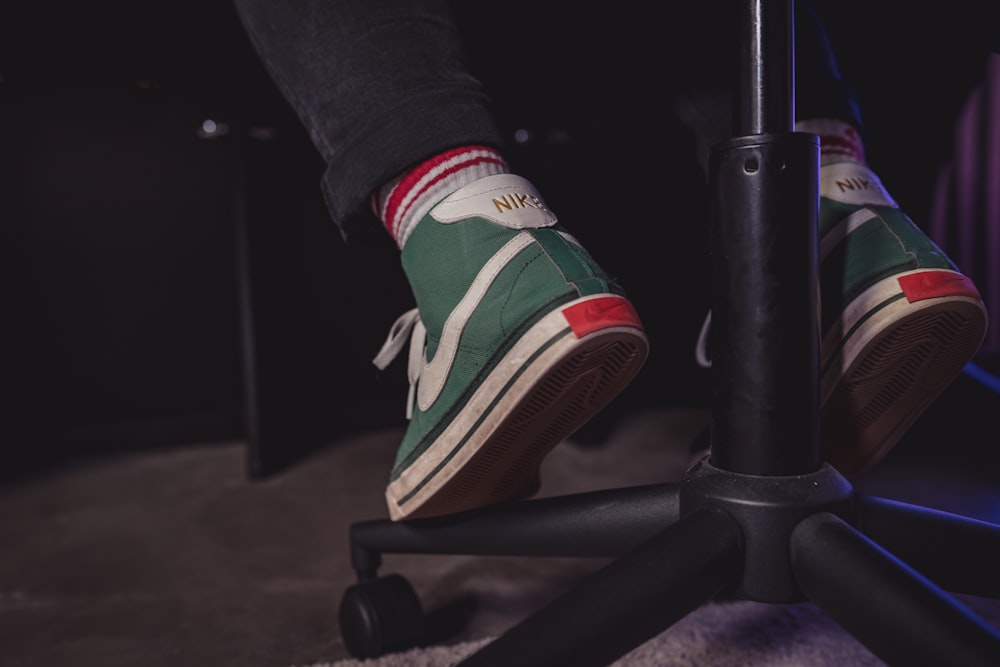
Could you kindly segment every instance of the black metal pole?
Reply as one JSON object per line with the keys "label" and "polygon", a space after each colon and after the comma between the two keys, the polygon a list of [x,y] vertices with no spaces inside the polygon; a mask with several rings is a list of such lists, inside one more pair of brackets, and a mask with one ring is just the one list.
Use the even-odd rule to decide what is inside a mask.
{"label": "black metal pole", "polygon": [[794,15],[793,0],[748,0],[743,6],[739,66],[739,93],[736,97],[738,104],[733,134],[739,136],[792,131],[794,124]]}
{"label": "black metal pole", "polygon": [[713,281],[712,362],[713,369],[712,464],[721,469],[748,475],[786,476],[813,473],[819,468],[818,389],[819,339],[817,257],[819,141],[815,135],[792,132],[793,118],[793,16],[791,0],[749,0],[743,22],[740,107],[736,126],[747,132],[713,147],[710,163]]}

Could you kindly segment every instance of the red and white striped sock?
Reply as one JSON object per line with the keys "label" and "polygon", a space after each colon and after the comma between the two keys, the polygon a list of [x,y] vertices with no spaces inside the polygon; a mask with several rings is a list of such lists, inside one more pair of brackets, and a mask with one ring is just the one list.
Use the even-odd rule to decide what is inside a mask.
{"label": "red and white striped sock", "polygon": [[852,161],[866,164],[864,149],[860,135],[856,128],[849,124],[839,120],[827,118],[817,118],[797,122],[795,126],[796,131],[814,134],[820,136],[820,154],[821,166],[836,162]]}
{"label": "red and white striped sock", "polygon": [[509,166],[497,150],[483,146],[464,146],[444,152],[422,163],[404,175],[383,186],[374,196],[375,211],[401,250],[413,228],[428,212],[431,208],[445,197],[466,185],[487,176],[509,172]]}

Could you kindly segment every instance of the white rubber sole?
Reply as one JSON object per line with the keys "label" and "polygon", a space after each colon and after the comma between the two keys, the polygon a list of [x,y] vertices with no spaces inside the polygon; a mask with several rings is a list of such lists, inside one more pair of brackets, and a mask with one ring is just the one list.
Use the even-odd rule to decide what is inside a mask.
{"label": "white rubber sole", "polygon": [[[921,269],[891,276],[873,285],[851,303],[837,322],[825,333],[822,345],[825,356],[821,363],[821,442],[823,458],[843,473],[857,472],[870,468],[887,454],[931,402],[956,378],[981,347],[987,327],[987,314],[981,300],[960,286],[971,285],[965,277],[951,271]],[[955,287],[944,286],[931,295],[909,296],[900,281],[932,274],[952,274]]]}
{"label": "white rubber sole", "polygon": [[640,370],[648,354],[648,340],[630,304],[619,296],[600,295],[581,298],[549,313],[522,336],[470,398],[461,411],[418,459],[386,488],[386,498],[392,520],[452,514],[534,494],[539,489],[539,465],[552,448],[573,433],[624,389]]}

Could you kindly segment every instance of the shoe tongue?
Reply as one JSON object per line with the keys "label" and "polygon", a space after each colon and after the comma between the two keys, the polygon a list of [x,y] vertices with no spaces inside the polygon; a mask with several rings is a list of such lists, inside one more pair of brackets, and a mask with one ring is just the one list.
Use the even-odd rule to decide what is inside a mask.
{"label": "shoe tongue", "polygon": [[884,187],[877,175],[864,164],[850,161],[843,161],[822,166],[820,172],[820,196],[850,205],[879,205],[899,207]]}
{"label": "shoe tongue", "polygon": [[548,227],[556,224],[557,218],[547,207],[541,196],[531,183],[522,177],[512,174],[498,174],[474,181],[444,199],[431,210],[430,214],[438,223],[449,224],[475,217],[487,219],[495,224],[515,229]]}

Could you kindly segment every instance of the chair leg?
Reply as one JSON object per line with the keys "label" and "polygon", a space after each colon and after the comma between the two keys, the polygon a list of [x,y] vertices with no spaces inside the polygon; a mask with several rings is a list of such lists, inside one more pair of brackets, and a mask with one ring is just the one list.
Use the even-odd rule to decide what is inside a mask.
{"label": "chair leg", "polygon": [[950,592],[992,597],[1000,600],[1000,576],[996,570],[1000,560],[1000,526],[964,516],[884,498],[859,495],[857,506],[858,517],[856,525],[859,531]]}
{"label": "chair leg", "polygon": [[[838,517],[828,513],[818,513],[803,520],[791,534],[792,567],[800,590],[821,609],[888,664],[913,666],[954,664],[972,667],[994,667],[1000,655],[1000,633],[936,585]],[[1000,526],[994,526],[994,543],[1000,535]],[[920,533],[919,540],[928,541],[929,534]]]}
{"label": "chair leg", "polygon": [[677,520],[679,512],[678,484],[665,483],[568,495],[518,502],[439,518],[396,522],[378,519],[351,525],[352,564],[362,581],[374,577],[384,553],[567,557],[615,557],[623,554]]}
{"label": "chair leg", "polygon": [[458,667],[551,667],[555,665],[572,665],[576,667],[601,667],[628,653],[738,581],[741,571],[739,553],[742,536],[738,524],[722,510],[705,507],[692,512],[628,554],[614,561],[584,582],[460,663]]}

